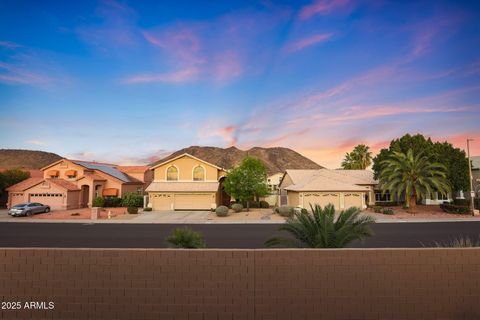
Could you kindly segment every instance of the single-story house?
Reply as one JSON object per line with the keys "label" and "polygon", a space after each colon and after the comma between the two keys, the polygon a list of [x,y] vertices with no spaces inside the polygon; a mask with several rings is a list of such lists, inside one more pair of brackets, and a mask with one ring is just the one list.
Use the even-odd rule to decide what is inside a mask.
{"label": "single-story house", "polygon": [[152,167],[154,177],[152,183],[147,187],[146,191],[148,194],[149,202],[148,206],[153,208],[153,210],[210,210],[221,204],[230,204],[230,198],[223,189],[222,184],[227,172],[225,169],[210,163],[186,153],[167,160]]}
{"label": "single-story house", "polygon": [[375,192],[374,187],[379,183],[374,179],[373,172],[366,170],[332,170],[323,168],[314,170],[286,170],[279,185],[280,193],[280,204],[304,208],[310,208],[310,205],[318,204],[322,207],[330,203],[334,205],[336,209],[343,209],[351,207],[367,208],[367,203],[371,205],[375,203]]}
{"label": "single-story house", "polygon": [[[43,173],[42,177],[30,178],[7,188],[9,195],[7,204],[9,208],[22,202],[38,202],[49,206],[53,209],[73,209],[87,207],[91,207],[94,197],[121,197],[128,192],[137,192],[142,194],[149,182],[149,167],[135,167],[137,178],[128,173],[129,167],[119,166],[112,164],[65,159],[61,159],[41,169]],[[144,170],[143,179],[140,170]]]}

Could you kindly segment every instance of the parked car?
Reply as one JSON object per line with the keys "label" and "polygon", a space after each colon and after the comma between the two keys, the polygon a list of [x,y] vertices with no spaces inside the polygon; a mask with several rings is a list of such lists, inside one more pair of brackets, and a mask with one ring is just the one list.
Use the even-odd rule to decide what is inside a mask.
{"label": "parked car", "polygon": [[8,214],[12,216],[12,217],[19,216],[30,216],[39,213],[46,213],[50,212],[50,208],[48,205],[44,205],[40,203],[22,203],[24,204],[20,204],[16,205],[9,209]]}

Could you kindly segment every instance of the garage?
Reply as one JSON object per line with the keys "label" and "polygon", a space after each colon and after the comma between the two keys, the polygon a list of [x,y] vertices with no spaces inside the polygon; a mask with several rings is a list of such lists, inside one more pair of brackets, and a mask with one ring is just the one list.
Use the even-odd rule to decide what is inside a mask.
{"label": "garage", "polygon": [[153,210],[172,210],[173,198],[174,194],[154,194],[153,197]]}
{"label": "garage", "polygon": [[344,198],[345,204],[345,208],[356,207],[362,208],[362,194],[358,193],[345,193]]}
{"label": "garage", "polygon": [[50,206],[53,209],[62,209],[64,204],[63,195],[62,193],[40,193],[38,194],[30,194],[29,197],[29,202],[35,202]]}
{"label": "garage", "polygon": [[336,210],[340,209],[340,195],[337,193],[304,193],[303,206],[305,208],[310,208],[310,205],[315,206],[313,205],[318,204],[322,207],[326,206],[328,204],[333,204]]}
{"label": "garage", "polygon": [[174,210],[210,210],[215,202],[215,194],[175,194],[174,203]]}

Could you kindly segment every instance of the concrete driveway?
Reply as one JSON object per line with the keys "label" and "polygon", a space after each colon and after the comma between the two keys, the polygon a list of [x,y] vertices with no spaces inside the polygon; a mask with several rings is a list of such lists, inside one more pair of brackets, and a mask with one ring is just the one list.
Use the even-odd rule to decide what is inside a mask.
{"label": "concrete driveway", "polygon": [[140,214],[136,215],[125,215],[119,216],[114,220],[127,220],[132,223],[206,223],[208,219],[209,211],[153,211],[149,212],[144,212]]}
{"label": "concrete driveway", "polygon": [[8,210],[6,209],[0,209],[0,221],[7,221],[13,219],[14,219],[14,218],[8,215]]}

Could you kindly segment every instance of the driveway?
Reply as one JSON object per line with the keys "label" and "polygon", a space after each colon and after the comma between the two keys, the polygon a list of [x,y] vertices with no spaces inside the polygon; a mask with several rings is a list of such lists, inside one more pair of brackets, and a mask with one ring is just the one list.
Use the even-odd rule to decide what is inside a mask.
{"label": "driveway", "polygon": [[137,215],[130,215],[132,214],[118,216],[113,220],[118,221],[127,221],[133,223],[203,223],[208,222],[210,211],[152,211],[150,212],[143,212]]}
{"label": "driveway", "polygon": [[0,221],[7,221],[13,219],[12,217],[8,215],[8,210],[6,209],[0,209]]}

